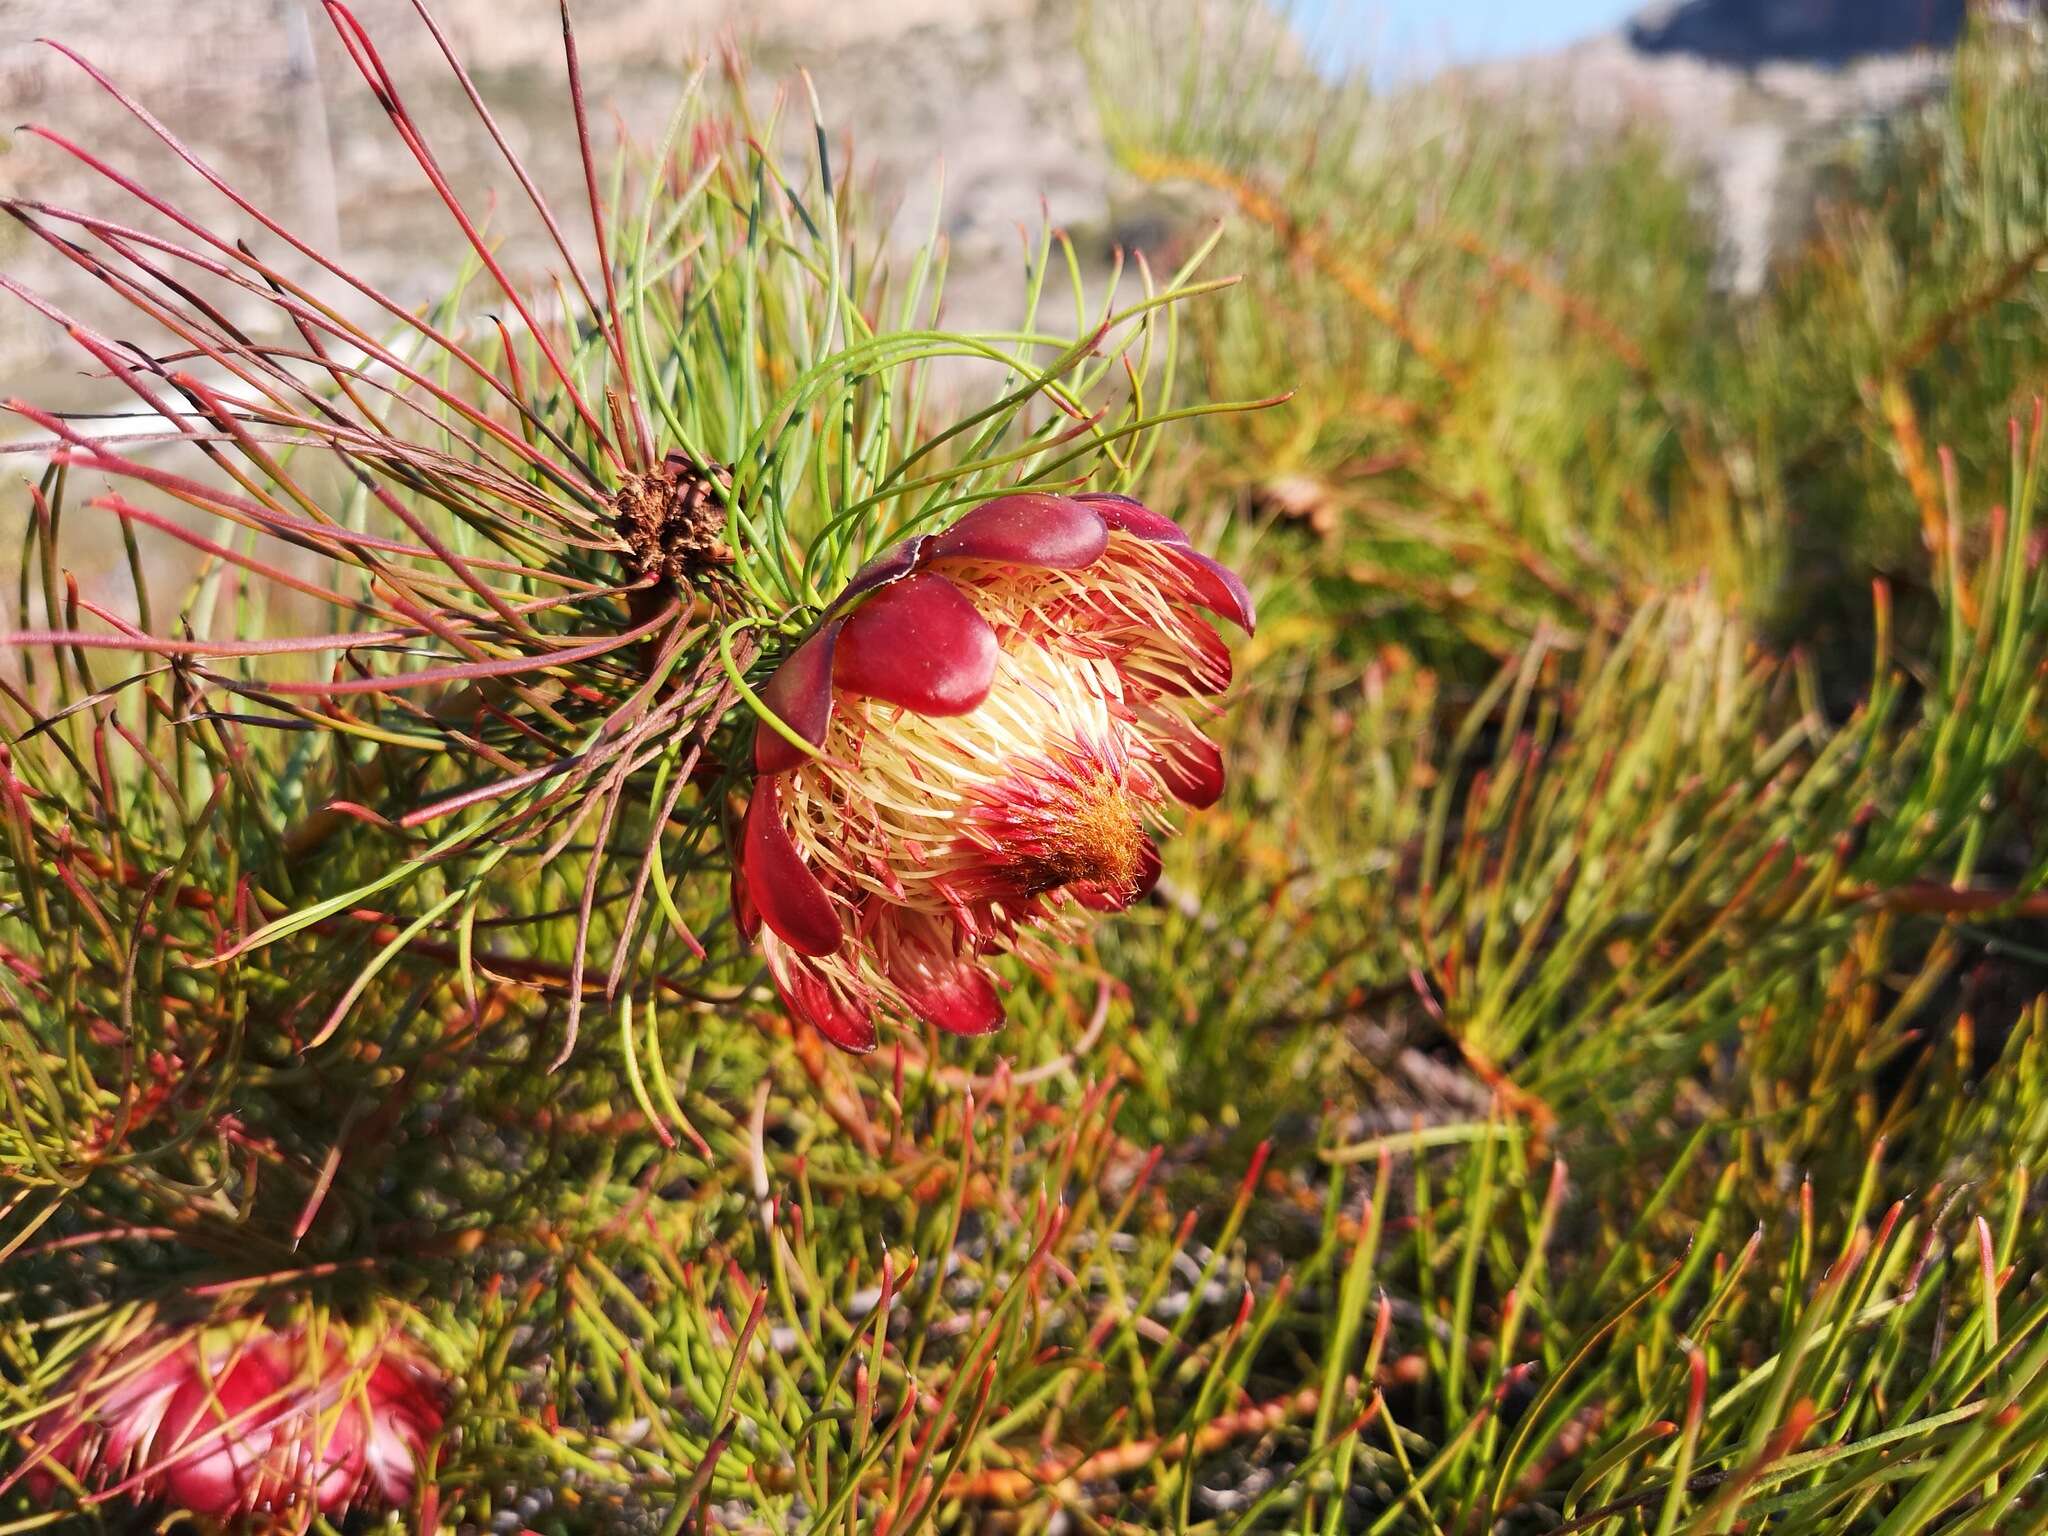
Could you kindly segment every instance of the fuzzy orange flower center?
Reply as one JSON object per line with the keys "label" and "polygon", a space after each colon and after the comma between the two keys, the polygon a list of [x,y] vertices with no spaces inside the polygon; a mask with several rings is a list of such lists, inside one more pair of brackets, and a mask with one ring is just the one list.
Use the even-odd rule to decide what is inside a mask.
{"label": "fuzzy orange flower center", "polygon": [[[1135,886],[1147,840],[1133,800],[1124,785],[1105,773],[1097,773],[1079,785],[1074,800],[1052,812],[1035,860],[1040,878],[1034,882],[1033,891],[1049,890],[1078,880],[1126,893]],[[1026,862],[1032,862],[1032,851],[1026,851]]]}

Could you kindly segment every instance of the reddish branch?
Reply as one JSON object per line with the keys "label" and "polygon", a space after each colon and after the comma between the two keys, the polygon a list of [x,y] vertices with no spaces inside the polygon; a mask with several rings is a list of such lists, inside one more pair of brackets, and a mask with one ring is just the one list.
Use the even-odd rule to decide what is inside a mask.
{"label": "reddish branch", "polygon": [[1356,263],[1334,248],[1320,229],[1303,224],[1273,196],[1250,180],[1206,160],[1146,154],[1134,157],[1131,168],[1144,179],[1154,181],[1182,178],[1196,181],[1230,195],[1245,215],[1274,231],[1288,251],[1319,271],[1452,386],[1464,383],[1463,370],[1436,345]]}
{"label": "reddish branch", "polygon": [[1314,1414],[1322,1398],[1319,1388],[1307,1388],[1294,1394],[1218,1416],[1191,1435],[1134,1440],[1084,1457],[1044,1460],[1032,1469],[993,1469],[956,1476],[945,1485],[945,1498],[988,1504],[1018,1505],[1048,1491],[1115,1479],[1154,1464],[1174,1464],[1192,1453],[1200,1458],[1241,1439],[1266,1434],[1294,1420]]}
{"label": "reddish branch", "polygon": [[1628,370],[1647,379],[1651,370],[1641,350],[1625,332],[1590,303],[1522,263],[1487,245],[1473,232],[1449,226],[1444,232],[1451,245],[1484,263],[1495,277],[1535,298],[1599,340]]}
{"label": "reddish branch", "polygon": [[1891,911],[1920,914],[1953,915],[1995,914],[2002,917],[2024,919],[2048,919],[2048,892],[2020,893],[2009,890],[1958,888],[1931,881],[1912,881],[1890,889],[1870,887],[1850,888],[1845,894],[1847,900],[1876,902]]}

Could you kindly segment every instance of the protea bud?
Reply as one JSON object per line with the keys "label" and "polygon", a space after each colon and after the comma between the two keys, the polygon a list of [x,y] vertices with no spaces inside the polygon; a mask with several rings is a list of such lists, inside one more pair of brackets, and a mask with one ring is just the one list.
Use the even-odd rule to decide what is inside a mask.
{"label": "protea bud", "polygon": [[57,1491],[56,1465],[96,1495],[169,1505],[209,1519],[225,1521],[258,1514],[338,1516],[352,1510],[400,1508],[410,1503],[428,1442],[441,1427],[444,1390],[439,1374],[416,1349],[388,1332],[358,1334],[322,1318],[279,1329],[248,1321],[181,1329],[157,1329],[94,1352],[74,1375],[68,1409],[31,1427],[28,1487],[45,1500]]}
{"label": "protea bud", "polygon": [[1079,908],[1120,911],[1150,888],[1160,871],[1153,834],[1166,828],[1169,802],[1208,807],[1224,785],[1220,754],[1198,725],[1230,683],[1230,653],[1198,608],[1253,628],[1252,600],[1235,574],[1193,548],[1175,523],[1123,496],[1019,494],[985,502],[943,533],[904,540],[856,575],[817,629],[776,670],[761,695],[790,735],[762,723],[755,738],[756,784],[746,816],[734,900],[742,928],[758,935],[784,1003],[844,1049],[872,1048],[877,1017],[915,1017],[957,1034],[986,1034],[1001,1023],[1002,1006],[982,957],[1015,948],[1025,931],[1068,924]]}

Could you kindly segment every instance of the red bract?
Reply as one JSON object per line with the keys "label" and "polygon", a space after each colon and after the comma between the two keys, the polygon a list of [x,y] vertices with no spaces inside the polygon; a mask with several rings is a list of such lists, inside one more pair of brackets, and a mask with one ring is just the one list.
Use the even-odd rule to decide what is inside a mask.
{"label": "red bract", "polygon": [[163,1503],[215,1521],[259,1514],[329,1515],[409,1505],[428,1442],[441,1428],[444,1390],[438,1374],[413,1348],[392,1336],[359,1337],[333,1325],[276,1330],[249,1323],[177,1331],[159,1331],[91,1358],[74,1377],[70,1406],[52,1421],[33,1426],[27,1484],[38,1499],[54,1498],[57,1465],[98,1497]]}
{"label": "red bract", "polygon": [[960,1035],[984,1034],[1000,1025],[1003,1008],[982,957],[1015,948],[1025,930],[1064,925],[1079,907],[1121,911],[1156,881],[1160,862],[1151,834],[1165,827],[1168,802],[1208,807],[1223,790],[1221,755],[1199,727],[1231,680],[1230,652],[1198,608],[1252,630],[1253,604],[1236,574],[1192,548],[1177,524],[1125,497],[1018,493],[981,504],[943,533],[904,540],[856,575],[819,627],[772,675],[761,696],[789,733],[761,724],[754,740],[757,782],[742,834],[734,901],[743,927],[758,936],[784,1003],[844,1049],[872,1048],[877,1017],[913,1017]]}

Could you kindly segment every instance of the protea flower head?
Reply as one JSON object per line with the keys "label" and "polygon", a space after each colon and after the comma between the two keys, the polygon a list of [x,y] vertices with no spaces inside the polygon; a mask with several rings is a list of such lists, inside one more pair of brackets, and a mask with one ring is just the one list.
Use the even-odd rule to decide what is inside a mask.
{"label": "protea flower head", "polygon": [[[737,703],[756,632],[846,579],[907,467],[970,429],[977,455],[917,476],[935,502],[996,461],[1033,475],[1089,473],[1192,407],[1144,375],[1169,311],[1202,291],[1192,259],[1170,286],[1077,306],[1086,334],[973,337],[929,329],[942,264],[921,258],[907,288],[888,288],[888,222],[865,210],[857,178],[833,173],[825,120],[814,113],[815,163],[782,162],[732,56],[724,89],[690,90],[658,155],[627,154],[605,175],[564,4],[568,114],[583,172],[572,216],[516,151],[426,0],[408,8],[471,108],[480,162],[433,146],[454,114],[418,114],[351,0],[322,0],[338,41],[447,216],[445,250],[420,228],[418,269],[472,269],[438,305],[403,300],[323,251],[76,50],[58,46],[163,154],[132,167],[40,124],[22,129],[101,187],[92,209],[10,189],[0,209],[94,300],[61,303],[0,270],[0,290],[60,328],[130,410],[71,414],[4,398],[46,460],[22,568],[52,574],[0,646],[57,658],[30,697],[0,699],[13,742],[83,694],[142,718],[150,764],[210,762],[219,750],[285,762],[304,803],[277,840],[292,864],[329,850],[366,874],[353,901],[331,891],[334,954],[386,944],[365,923],[414,923],[377,964],[508,974],[562,1002],[559,1063],[573,1050],[586,997],[620,998],[658,952],[662,988],[697,990],[729,957],[707,953],[689,924],[717,910],[705,799],[746,741],[720,724]],[[145,602],[149,571],[138,557],[136,598],[90,581],[66,604],[54,531],[86,525],[66,504],[195,553],[199,585],[184,603]],[[1094,631],[1172,626],[1193,557],[1108,557],[1154,605]],[[218,964],[307,933],[302,883],[280,871]],[[955,424],[939,430],[925,365],[970,356],[997,385],[987,401],[964,378]],[[949,559],[931,580],[999,607],[1032,551],[977,573]],[[83,657],[102,651],[151,658],[119,683],[87,679]],[[303,1039],[308,1050],[334,1036],[363,995],[351,988]],[[562,905],[578,910],[566,966],[542,930]],[[1057,551],[1047,602],[1081,571]],[[872,616],[848,631],[850,654],[878,629]]]}
{"label": "protea flower head", "polygon": [[1004,1010],[982,957],[1016,948],[1026,930],[1062,927],[1082,909],[1120,911],[1152,887],[1160,870],[1153,834],[1165,828],[1171,802],[1206,808],[1223,789],[1221,754],[1199,727],[1231,680],[1230,652],[1199,608],[1252,630],[1252,600],[1237,575],[1192,547],[1178,525],[1125,496],[1017,493],[982,503],[944,532],[904,540],[857,573],[814,632],[783,661],[761,693],[782,728],[764,720],[755,736],[756,781],[741,835],[734,904],[743,929],[756,934],[785,1005],[844,1049],[872,1048],[877,1017],[912,1017],[964,1036],[995,1030]]}
{"label": "protea flower head", "polygon": [[352,1510],[400,1509],[410,1503],[427,1444],[442,1424],[444,1388],[439,1373],[414,1347],[387,1331],[357,1333],[322,1318],[276,1329],[254,1321],[151,1331],[92,1353],[74,1375],[68,1409],[32,1426],[27,1483],[39,1499],[56,1494],[58,1466],[98,1499],[160,1502],[218,1522],[255,1515],[338,1516]]}

